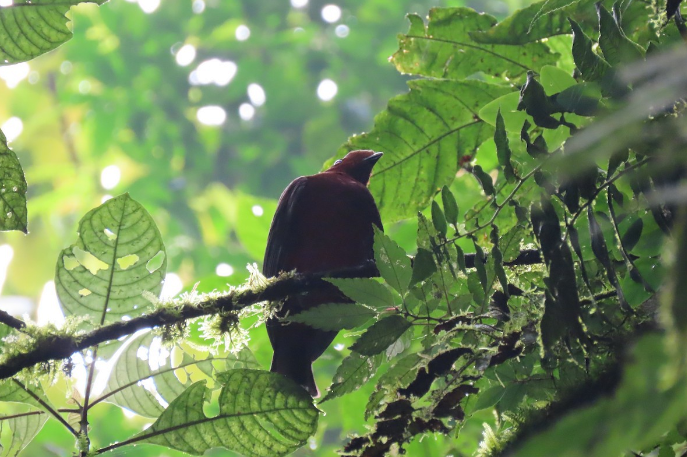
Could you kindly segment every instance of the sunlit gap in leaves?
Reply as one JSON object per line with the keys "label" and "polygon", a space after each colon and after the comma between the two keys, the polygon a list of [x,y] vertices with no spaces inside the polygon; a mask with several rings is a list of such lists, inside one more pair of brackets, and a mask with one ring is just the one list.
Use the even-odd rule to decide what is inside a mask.
{"label": "sunlit gap in leaves", "polygon": [[239,106],[238,113],[240,118],[245,121],[249,121],[250,120],[254,117],[255,113],[255,109],[252,104],[246,103],[244,103]]}
{"label": "sunlit gap in leaves", "polygon": [[0,0],[0,7],[12,6],[13,4],[13,0]]}
{"label": "sunlit gap in leaves", "polygon": [[235,34],[237,40],[239,41],[243,41],[247,40],[250,36],[251,32],[249,28],[246,25],[242,24],[237,27]]}
{"label": "sunlit gap in leaves", "polygon": [[329,23],[335,23],[341,18],[342,12],[339,6],[333,4],[329,4],[324,6],[321,11],[321,15],[323,20]]}
{"label": "sunlit gap in leaves", "polygon": [[0,79],[4,80],[8,88],[11,89],[15,88],[18,84],[28,76],[30,71],[30,67],[28,63],[24,62],[15,65],[11,65],[0,67]]}
{"label": "sunlit gap in leaves", "polygon": [[224,86],[228,85],[237,73],[237,65],[231,61],[222,61],[216,58],[213,58],[200,63],[197,68],[190,73],[188,82],[192,85],[203,85],[214,84],[218,86]]}
{"label": "sunlit gap in leaves", "polygon": [[264,210],[262,206],[258,205],[253,205],[251,209],[252,212],[256,217],[260,217],[264,214]]}
{"label": "sunlit gap in leaves", "polygon": [[168,273],[165,277],[161,293],[161,300],[170,299],[174,297],[180,293],[183,288],[183,283],[181,279],[177,274],[173,273]]}
{"label": "sunlit gap in leaves", "polygon": [[302,8],[308,5],[308,0],[291,0],[290,4],[291,2],[292,7],[297,8]]}
{"label": "sunlit gap in leaves", "polygon": [[11,117],[0,126],[0,128],[4,134],[6,138],[8,143],[10,143],[16,139],[20,135],[23,130],[23,123],[20,118],[16,117]]}
{"label": "sunlit gap in leaves", "polygon": [[104,168],[101,173],[101,184],[104,189],[109,190],[115,188],[118,184],[121,178],[121,171],[119,167],[115,165],[111,165]]}
{"label": "sunlit gap in leaves", "polygon": [[192,11],[196,14],[201,14],[205,9],[205,2],[202,0],[195,0],[192,4]]}
{"label": "sunlit gap in leaves", "polygon": [[247,88],[247,94],[252,104],[257,107],[262,106],[266,101],[266,94],[263,88],[259,84],[255,83],[250,83]]}
{"label": "sunlit gap in leaves", "polygon": [[62,326],[65,320],[63,312],[59,304],[54,281],[50,280],[44,286],[42,291],[37,309],[37,326],[44,326],[48,324],[52,324],[58,327],[58,328]]}
{"label": "sunlit gap in leaves", "polygon": [[196,56],[196,49],[193,45],[189,44],[185,44],[178,50],[175,56],[175,59],[178,65],[183,67],[189,65],[195,60]]}
{"label": "sunlit gap in leaves", "polygon": [[338,87],[336,83],[330,79],[324,79],[319,83],[317,90],[317,97],[323,101],[329,101],[333,99],[336,95],[338,91]]}
{"label": "sunlit gap in leaves", "polygon": [[221,263],[216,266],[216,268],[215,272],[217,276],[224,277],[228,277],[234,274],[234,268],[230,265],[226,263]]}
{"label": "sunlit gap in leaves", "polygon": [[210,105],[199,108],[196,113],[197,119],[201,124],[209,126],[219,126],[223,124],[226,120],[226,111],[222,107],[214,105]]}
{"label": "sunlit gap in leaves", "polygon": [[340,38],[344,38],[348,36],[350,31],[349,27],[347,25],[341,24],[336,26],[335,31],[336,36]]}

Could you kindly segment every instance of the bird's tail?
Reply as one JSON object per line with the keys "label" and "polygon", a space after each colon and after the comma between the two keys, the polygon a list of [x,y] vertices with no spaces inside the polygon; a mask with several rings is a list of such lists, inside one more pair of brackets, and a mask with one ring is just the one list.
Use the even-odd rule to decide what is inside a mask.
{"label": "bird's tail", "polygon": [[301,386],[314,398],[320,398],[320,393],[314,379],[312,368],[312,364],[308,358],[304,357],[286,357],[280,356],[275,352],[272,361],[270,371],[281,374],[291,379]]}

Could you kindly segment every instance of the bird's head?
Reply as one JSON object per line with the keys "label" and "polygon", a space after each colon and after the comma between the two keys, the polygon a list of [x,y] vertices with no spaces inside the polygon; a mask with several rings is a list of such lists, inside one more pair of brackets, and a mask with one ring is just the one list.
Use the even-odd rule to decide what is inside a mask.
{"label": "bird's head", "polygon": [[365,185],[368,184],[372,170],[375,164],[381,157],[383,153],[370,150],[357,150],[348,153],[345,157],[336,161],[326,172],[343,173],[348,175]]}

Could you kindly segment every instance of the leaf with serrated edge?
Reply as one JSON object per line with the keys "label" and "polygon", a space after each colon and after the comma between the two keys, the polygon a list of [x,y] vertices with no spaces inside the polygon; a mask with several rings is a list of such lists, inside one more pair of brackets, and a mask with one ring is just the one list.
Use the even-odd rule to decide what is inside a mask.
{"label": "leaf with serrated edge", "polygon": [[385,350],[410,328],[412,324],[406,319],[399,315],[392,315],[377,322],[367,329],[350,348],[353,351],[364,355],[371,356],[379,353]]}
{"label": "leaf with serrated edge", "polygon": [[366,306],[355,303],[327,303],[312,308],[287,318],[288,322],[296,322],[308,325],[318,329],[330,331],[338,331],[344,329],[352,329],[364,324],[371,318],[378,314],[375,310]]}
{"label": "leaf with serrated edge", "polygon": [[372,307],[378,310],[383,310],[387,308],[395,306],[394,297],[390,290],[385,286],[372,278],[326,278],[327,281],[333,284],[343,293],[348,297],[358,303]]}
{"label": "leaf with serrated edge", "polygon": [[385,281],[395,289],[399,293],[404,294],[408,288],[412,274],[411,262],[404,250],[389,237],[380,230],[375,227],[374,242],[374,250],[375,260],[377,267]]}
{"label": "leaf with serrated edge", "polygon": [[367,357],[356,353],[353,353],[344,359],[334,375],[333,382],[326,395],[320,403],[327,401],[358,389],[374,376],[378,368],[384,360],[384,354],[381,353],[371,357]]}
{"label": "leaf with serrated edge", "polygon": [[[9,230],[18,230],[28,234],[27,225],[27,206],[26,197],[27,185],[22,167],[15,153],[8,148],[6,139],[1,130],[0,133],[0,230],[4,231]],[[2,10],[6,8],[0,8],[0,15],[2,15]]]}
{"label": "leaf with serrated edge", "polygon": [[[102,324],[118,321],[125,316],[134,317],[142,314],[151,308],[152,304],[142,296],[145,291],[158,297],[166,271],[166,255],[160,232],[148,212],[126,193],[108,201],[87,213],[79,223],[79,238],[75,244],[61,252],[57,262],[55,280],[58,296],[67,315],[89,316],[94,324]],[[137,256],[137,261],[123,269],[120,260],[129,256]]]}
{"label": "leaf with serrated edge", "polygon": [[55,1],[15,0],[8,6],[0,7],[0,65],[6,65],[24,62],[57,48],[72,37],[72,33],[67,24],[68,20],[65,15],[71,7],[80,3],[94,3],[100,5],[108,0],[69,0]]}
{"label": "leaf with serrated edge", "polygon": [[193,384],[171,403],[154,424],[136,437],[134,441],[160,445],[195,455],[201,455],[210,448],[224,447],[248,457],[275,457],[287,455],[304,445],[309,437],[316,432],[319,413],[308,393],[288,378],[278,374],[259,370],[239,369],[220,374],[217,379],[224,385],[219,396],[219,415],[208,418],[203,411],[203,404],[209,400],[204,380]]}
{"label": "leaf with serrated edge", "polygon": [[454,181],[458,168],[458,156],[473,155],[479,146],[493,135],[493,128],[478,118],[477,114],[481,108],[493,100],[512,91],[510,88],[472,80],[462,81],[438,80],[418,80],[409,82],[410,92],[390,100],[387,109],[376,116],[374,128],[368,133],[352,137],[337,152],[331,162],[355,149],[369,149],[386,152],[384,158],[374,169],[369,187],[385,223],[412,217],[427,206],[438,189]]}

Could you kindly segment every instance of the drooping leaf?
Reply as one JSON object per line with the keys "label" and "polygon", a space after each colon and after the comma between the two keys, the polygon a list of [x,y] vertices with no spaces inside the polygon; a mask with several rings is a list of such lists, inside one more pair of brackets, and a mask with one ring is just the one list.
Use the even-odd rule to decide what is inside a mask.
{"label": "drooping leaf", "polygon": [[338,368],[334,376],[332,385],[329,388],[327,394],[321,402],[327,401],[353,391],[359,388],[375,375],[376,371],[384,360],[384,354],[380,353],[373,356],[369,357],[356,353],[352,353],[346,357]]}
{"label": "drooping leaf", "polygon": [[[21,165],[15,153],[8,148],[6,138],[0,130],[0,230],[4,231],[9,230],[19,230],[28,234],[27,223],[27,218],[26,197],[27,185]],[[3,14],[2,11],[7,8],[0,8],[0,16]],[[0,59],[2,55],[2,47],[0,44]],[[2,27],[0,24],[0,36]]]}
{"label": "drooping leaf", "polygon": [[[79,223],[79,238],[75,244],[63,250],[58,257],[55,278],[57,292],[66,314],[73,315],[89,316],[94,324],[103,324],[120,320],[124,316],[134,317],[142,314],[153,305],[142,296],[145,291],[159,296],[166,271],[166,252],[160,233],[148,212],[126,193],[108,201],[87,213]],[[128,260],[135,260],[134,264],[128,264]]]}
{"label": "drooping leaf", "polygon": [[573,33],[573,45],[572,52],[575,64],[580,71],[583,78],[587,81],[600,81],[610,66],[607,62],[593,51],[592,42],[575,21],[569,18]]}
{"label": "drooping leaf", "polygon": [[511,157],[512,153],[510,148],[504,121],[500,108],[497,113],[495,133],[494,134],[494,142],[496,146],[497,154],[499,165],[503,168],[504,174],[508,182],[513,182],[515,179],[515,173],[511,161]]}
{"label": "drooping leaf", "polygon": [[445,237],[447,232],[447,225],[446,218],[443,212],[436,201],[432,201],[431,211],[432,219],[435,230],[442,236]]}
{"label": "drooping leaf", "polygon": [[326,280],[333,284],[348,297],[356,302],[373,308],[379,311],[395,306],[394,297],[390,290],[385,286],[372,278],[329,278]]}
{"label": "drooping leaf", "polygon": [[[41,430],[48,418],[48,414],[43,413],[41,414],[29,414],[23,415],[6,420],[11,432],[11,439],[9,447],[4,450],[3,456],[14,457],[18,456],[22,450],[26,447]],[[27,413],[32,413],[37,411],[27,408]]]}
{"label": "drooping leaf", "polygon": [[637,244],[640,239],[642,233],[643,227],[643,218],[637,218],[630,226],[622,237],[622,242],[623,246],[627,251],[631,251]]}
{"label": "drooping leaf", "polygon": [[520,75],[529,70],[534,70],[548,63],[554,63],[557,56],[549,51],[548,47],[542,43],[531,43],[518,46],[483,44],[473,41],[471,34],[488,30],[496,24],[496,18],[484,13],[478,13],[471,8],[459,7],[457,8],[431,8],[429,15],[429,22],[425,28],[421,18],[415,14],[408,15],[411,25],[408,34],[399,36],[399,49],[391,59],[399,71],[411,74],[440,78],[461,79],[480,71],[495,76],[506,75],[513,77]]}
{"label": "drooping leaf", "polygon": [[442,202],[447,222],[455,226],[457,224],[459,215],[459,211],[457,203],[455,197],[451,191],[447,186],[443,186],[441,192],[442,198]]}
{"label": "drooping leaf", "polygon": [[10,402],[23,403],[43,409],[45,404],[50,405],[50,402],[41,389],[33,386],[27,385],[25,383],[15,379],[7,379],[0,382],[0,402]]}
{"label": "drooping leaf", "polygon": [[287,321],[302,323],[318,329],[330,331],[338,331],[344,329],[352,329],[364,324],[370,319],[377,315],[377,312],[373,309],[357,303],[329,303],[320,305],[289,317]]}
{"label": "drooping leaf", "polygon": [[487,196],[495,194],[495,190],[491,176],[484,171],[481,166],[475,165],[473,168],[473,175],[476,177],[484,191]]}
{"label": "drooping leaf", "polygon": [[437,267],[435,263],[431,252],[422,248],[418,248],[418,252],[414,259],[412,275],[410,283],[410,287],[428,278],[437,271]]}
{"label": "drooping leaf", "polygon": [[204,380],[194,383],[172,402],[153,425],[137,436],[137,441],[164,446],[194,455],[201,455],[210,448],[224,447],[248,457],[284,456],[304,445],[309,437],[316,432],[319,413],[308,394],[299,386],[289,379],[278,374],[259,370],[240,369],[229,371],[218,376],[218,380],[224,384],[218,399],[220,412],[217,416],[207,417],[203,411],[203,405],[208,399],[208,391]]}
{"label": "drooping leaf", "polygon": [[393,221],[414,216],[429,204],[438,189],[453,182],[459,166],[458,159],[466,155],[472,155],[482,143],[493,135],[493,128],[479,119],[477,115],[481,107],[513,89],[472,80],[460,81],[438,80],[417,80],[409,82],[410,93],[390,99],[387,109],[376,116],[374,128],[368,133],[352,137],[337,153],[335,158],[340,158],[350,151],[357,149],[371,149],[385,152],[384,160],[375,167],[370,184],[370,190],[374,197],[384,221]]}
{"label": "drooping leaf", "polygon": [[72,37],[72,33],[67,24],[68,20],[65,15],[71,7],[80,3],[93,3],[101,5],[108,0],[73,0],[53,1],[37,0],[15,0],[8,6],[0,7],[0,65],[18,63],[30,60],[56,48],[67,41]]}
{"label": "drooping leaf", "polygon": [[382,319],[374,324],[366,330],[350,348],[353,351],[366,356],[372,356],[382,352],[386,349],[399,338],[411,327],[411,323],[406,319],[399,315],[392,315]]}
{"label": "drooping leaf", "polygon": [[498,385],[493,386],[488,389],[481,391],[474,406],[473,406],[471,411],[474,412],[491,407],[498,403],[504,395],[505,391],[505,387],[500,384],[496,384]]}
{"label": "drooping leaf", "polygon": [[644,57],[644,49],[626,36],[622,29],[608,10],[601,4],[597,4],[597,11],[600,31],[599,38],[599,45],[603,53],[605,59],[610,65],[615,66],[639,60]]}
{"label": "drooping leaf", "polygon": [[375,228],[374,243],[374,247],[375,261],[381,275],[387,283],[400,293],[403,294],[407,291],[412,274],[411,262],[404,250],[388,236],[381,231]]}

